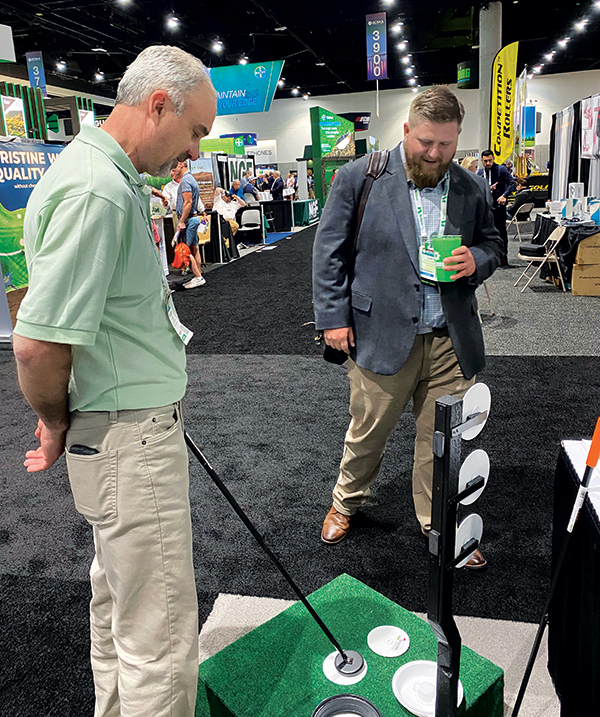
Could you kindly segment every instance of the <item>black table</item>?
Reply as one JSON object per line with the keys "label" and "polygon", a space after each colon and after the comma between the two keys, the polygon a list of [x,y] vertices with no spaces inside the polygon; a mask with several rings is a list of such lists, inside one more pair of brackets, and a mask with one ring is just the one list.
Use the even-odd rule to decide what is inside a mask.
{"label": "black table", "polygon": [[[596,508],[588,495],[583,506],[573,532],[568,554],[558,583],[549,615],[549,658],[548,667],[561,703],[561,717],[580,717],[599,714],[600,696],[600,535],[599,500],[594,497]],[[566,528],[583,473],[587,447],[582,447],[581,442],[565,441],[561,450],[555,475],[552,560],[554,568],[566,532]],[[598,486],[600,481],[596,472],[590,484]]]}
{"label": "black table", "polygon": [[[558,257],[565,282],[570,285],[573,267],[579,243],[584,239],[599,232],[600,228],[596,225],[592,226],[579,223],[569,223],[558,247]],[[560,224],[549,214],[538,214],[535,221],[534,234],[531,242],[542,245],[548,238],[552,232]],[[558,276],[554,265],[542,268],[541,279],[549,275]]]}

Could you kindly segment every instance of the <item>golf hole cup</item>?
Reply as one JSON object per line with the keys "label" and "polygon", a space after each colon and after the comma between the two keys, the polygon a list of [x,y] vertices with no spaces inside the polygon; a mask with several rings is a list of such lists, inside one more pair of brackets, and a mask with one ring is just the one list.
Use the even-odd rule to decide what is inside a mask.
{"label": "golf hole cup", "polygon": [[429,238],[435,255],[436,279],[439,282],[452,282],[451,276],[457,271],[446,271],[444,268],[444,258],[451,257],[453,250],[461,246],[462,240],[461,236],[455,235],[435,235]]}

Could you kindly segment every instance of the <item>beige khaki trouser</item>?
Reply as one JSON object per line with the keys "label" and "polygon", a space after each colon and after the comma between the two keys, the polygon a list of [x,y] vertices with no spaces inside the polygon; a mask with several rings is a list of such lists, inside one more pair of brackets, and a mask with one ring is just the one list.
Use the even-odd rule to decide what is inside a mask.
{"label": "beige khaki trouser", "polygon": [[368,500],[371,486],[379,472],[388,439],[411,398],[413,399],[413,413],[416,419],[416,437],[414,451],[413,482],[413,499],[417,518],[424,533],[430,531],[433,472],[432,440],[434,429],[436,399],[446,395],[462,397],[476,379],[467,380],[463,375],[450,339],[445,330],[437,330],[432,333],[417,336],[406,363],[398,373],[391,376],[379,375],[360,367],[353,360],[348,360],[348,374],[351,389],[350,404],[351,423],[346,435],[339,476],[333,492],[333,504],[338,512],[350,516]]}
{"label": "beige khaki trouser", "polygon": [[[90,610],[91,634],[91,657],[96,697],[95,717],[194,717],[198,672],[198,626],[197,599],[192,558],[192,540],[189,498],[188,460],[179,405],[172,404],[161,408],[112,412],[73,412],[66,442],[69,477],[76,507],[92,526],[96,553],[90,571],[92,590]],[[76,455],[68,451],[75,443],[99,450],[95,455]]]}

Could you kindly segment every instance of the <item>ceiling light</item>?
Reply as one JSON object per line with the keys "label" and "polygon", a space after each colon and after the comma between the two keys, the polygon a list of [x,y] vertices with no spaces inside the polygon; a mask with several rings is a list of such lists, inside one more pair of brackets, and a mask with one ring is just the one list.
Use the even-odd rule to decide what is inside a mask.
{"label": "ceiling light", "polygon": [[280,26],[273,29],[277,32],[281,32],[287,30],[287,27],[285,26]]}
{"label": "ceiling light", "polygon": [[411,75],[413,74],[413,69],[409,67],[410,68],[406,68],[405,71],[406,74]]}
{"label": "ceiling light", "polygon": [[298,95],[299,93],[299,92],[298,88],[292,88],[291,93],[294,95]]}
{"label": "ceiling light", "polygon": [[571,38],[567,37],[558,42],[558,44],[561,48],[565,48],[567,45],[570,39]]}
{"label": "ceiling light", "polygon": [[418,87],[413,87],[412,90],[412,92],[418,92]]}
{"label": "ceiling light", "polygon": [[395,2],[395,0],[382,0],[382,4],[386,6],[392,6]]}
{"label": "ceiling light", "polygon": [[409,84],[414,85],[416,84],[416,79],[414,77],[409,79]]}
{"label": "ceiling light", "polygon": [[543,66],[542,65],[538,65],[533,68],[533,72],[536,74],[539,74],[541,71]]}
{"label": "ceiling light", "polygon": [[402,30],[403,24],[404,23],[398,22],[391,26],[391,31],[396,34],[397,34]]}
{"label": "ceiling light", "polygon": [[248,58],[247,56],[243,56],[238,60],[238,64],[245,65],[248,63]]}
{"label": "ceiling light", "polygon": [[410,64],[410,58],[407,56],[405,56],[401,58],[402,63],[406,64]]}
{"label": "ceiling light", "polygon": [[177,29],[179,26],[179,19],[174,15],[172,15],[167,18],[166,23],[167,27],[172,30]]}
{"label": "ceiling light", "polygon": [[553,51],[551,52],[544,55],[544,56],[547,61],[552,61],[555,53],[555,51]]}
{"label": "ceiling light", "polygon": [[595,2],[594,1],[594,5],[595,9],[600,10],[600,0],[599,0]]}
{"label": "ceiling light", "polygon": [[402,51],[406,49],[407,45],[407,42],[405,41],[401,41],[403,42],[398,43],[396,47],[400,50]]}
{"label": "ceiling light", "polygon": [[223,42],[219,40],[217,40],[213,42],[212,49],[214,52],[219,53],[223,51],[224,47]]}
{"label": "ceiling light", "polygon": [[580,32],[584,31],[589,21],[586,19],[584,19],[579,22],[575,24],[575,28]]}
{"label": "ceiling light", "polygon": [[307,93],[303,95],[303,100],[308,100],[309,98],[309,93]]}
{"label": "ceiling light", "polygon": [[63,60],[61,60],[57,62],[56,65],[57,70],[62,71],[66,70],[67,66],[65,61]]}
{"label": "ceiling light", "polygon": [[98,71],[95,75],[95,80],[98,82],[100,82],[104,80],[104,73],[100,71]]}
{"label": "ceiling light", "polygon": [[122,6],[126,6],[130,4],[131,2],[131,0],[117,0],[117,3]]}
{"label": "ceiling light", "polygon": [[316,65],[317,66],[325,66],[325,62],[319,62],[315,63]]}
{"label": "ceiling light", "polygon": [[285,86],[285,80],[286,79],[282,78],[278,81],[278,87],[280,87],[281,88]]}
{"label": "ceiling light", "polygon": [[92,52],[98,52],[107,53],[107,50],[103,48],[92,48]]}
{"label": "ceiling light", "polygon": [[533,80],[534,75],[530,73],[531,74],[527,74],[527,78],[531,80],[532,78]]}

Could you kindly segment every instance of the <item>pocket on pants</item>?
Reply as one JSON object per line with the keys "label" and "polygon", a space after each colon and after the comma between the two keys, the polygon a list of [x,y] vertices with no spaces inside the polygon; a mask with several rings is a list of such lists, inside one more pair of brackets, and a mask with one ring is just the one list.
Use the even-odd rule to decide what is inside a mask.
{"label": "pocket on pants", "polygon": [[74,499],[76,510],[84,516],[90,524],[97,525],[112,520],[117,517],[117,451],[113,450],[87,456],[71,454],[66,449],[65,453],[70,483]]}

